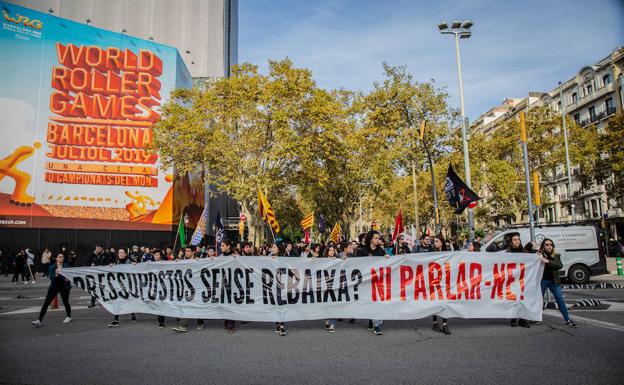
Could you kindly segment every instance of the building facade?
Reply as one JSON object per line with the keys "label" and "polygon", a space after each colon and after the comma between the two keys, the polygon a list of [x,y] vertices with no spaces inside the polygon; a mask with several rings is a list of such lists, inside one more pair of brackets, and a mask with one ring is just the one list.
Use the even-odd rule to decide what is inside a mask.
{"label": "building facade", "polygon": [[96,27],[172,46],[178,49],[195,82],[210,78],[228,76],[231,65],[238,62],[238,0],[59,0],[7,0],[7,2],[75,21]]}
{"label": "building facade", "polygon": [[[562,110],[579,125],[584,128],[594,124],[600,133],[606,125],[609,117],[624,110],[624,48],[620,47],[593,65],[585,66],[574,76],[548,92],[531,92],[524,98],[508,98],[499,106],[494,107],[477,118],[471,126],[471,130],[489,135],[510,120],[518,118],[518,114],[522,111],[526,112],[531,106],[547,106],[561,114]],[[604,184],[583,184],[580,180],[578,167],[572,166],[572,195],[575,199],[570,199],[566,166],[563,164],[542,177],[541,186],[543,200],[547,202],[542,205],[540,212],[540,220],[549,223],[562,223],[575,221],[599,221],[604,218],[610,227],[610,235],[615,238],[624,238],[624,212],[607,195]],[[574,219],[572,216],[574,203]]]}

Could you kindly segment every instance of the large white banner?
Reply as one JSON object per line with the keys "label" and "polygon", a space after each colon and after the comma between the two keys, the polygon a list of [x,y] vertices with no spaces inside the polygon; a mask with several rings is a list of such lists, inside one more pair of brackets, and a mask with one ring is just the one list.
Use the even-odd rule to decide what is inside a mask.
{"label": "large white banner", "polygon": [[391,257],[367,257],[344,259],[268,257],[219,257],[212,259],[160,262],[63,269],[61,273],[96,298],[112,314],[147,313],[182,318],[243,320],[252,321],[286,321],[340,318],[401,320],[423,318],[435,314],[447,318],[522,318],[539,321],[542,317],[542,300],[540,285],[543,268],[537,256],[530,254],[450,252],[402,255]]}

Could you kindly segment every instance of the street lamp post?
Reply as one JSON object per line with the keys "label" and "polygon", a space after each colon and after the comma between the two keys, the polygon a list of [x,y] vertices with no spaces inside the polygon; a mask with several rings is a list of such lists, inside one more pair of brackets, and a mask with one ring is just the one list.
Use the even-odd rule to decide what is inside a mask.
{"label": "street lamp post", "polygon": [[559,82],[560,94],[561,109],[562,123],[562,128],[564,135],[564,139],[565,153],[567,173],[568,185],[568,193],[571,204],[571,210],[572,222],[576,224],[575,217],[575,204],[573,194],[573,188],[571,174],[571,170],[569,154],[568,141],[567,128],[566,124],[565,111],[565,104],[563,98],[563,89],[562,84],[563,83]]}
{"label": "street lamp post", "polygon": [[[465,181],[468,187],[471,188],[471,176],[469,160],[469,155],[467,131],[468,130],[465,112],[462,73],[460,56],[459,41],[460,38],[468,38],[472,35],[470,29],[473,24],[469,19],[465,21],[453,21],[450,29],[446,22],[439,23],[438,28],[442,34],[452,34],[455,38],[455,43],[457,66],[459,85],[460,98],[461,116],[461,123],[463,146],[465,177]],[[474,214],[472,208],[468,208],[469,237],[472,242],[475,236],[474,223]]]}

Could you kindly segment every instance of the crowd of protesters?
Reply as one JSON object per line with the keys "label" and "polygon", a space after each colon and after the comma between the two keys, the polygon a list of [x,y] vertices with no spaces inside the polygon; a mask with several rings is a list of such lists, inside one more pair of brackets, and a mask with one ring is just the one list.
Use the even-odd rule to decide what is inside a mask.
{"label": "crowd of protesters", "polygon": [[[224,239],[218,246],[188,246],[177,249],[171,246],[160,248],[134,245],[129,248],[105,248],[100,243],[96,245],[84,264],[92,266],[105,266],[115,264],[132,264],[167,261],[210,258],[221,256],[256,256],[314,258],[348,258],[369,256],[390,258],[394,255],[459,250],[474,252],[480,251],[480,240],[461,242],[461,246],[455,239],[447,240],[441,235],[432,236],[424,235],[415,242],[407,242],[401,234],[392,245],[385,241],[381,233],[373,230],[359,236],[357,241],[318,243],[311,244],[286,242],[256,246],[249,242],[234,243],[228,239]],[[17,284],[20,277],[23,283],[35,282],[37,272],[41,272],[43,277],[50,279],[50,285],[38,319],[32,322],[34,326],[41,326],[48,307],[57,294],[61,294],[66,313],[65,323],[71,322],[71,309],[69,301],[70,282],[58,273],[64,268],[74,266],[77,260],[76,253],[62,245],[55,254],[49,249],[44,249],[38,259],[31,249],[24,249],[12,254],[4,255],[0,252],[2,274],[6,276],[13,272],[13,281]],[[558,270],[562,267],[560,257],[555,251],[555,246],[553,240],[545,239],[540,246],[532,242],[522,247],[519,236],[514,236],[508,246],[507,252],[520,252],[537,253],[545,265],[541,286],[543,294],[549,288],[553,294],[567,326],[578,327],[570,318],[561,291]],[[448,319],[433,315],[433,330],[449,335],[451,334]],[[368,320],[368,329],[376,335],[383,335],[383,320]],[[189,319],[178,319],[176,327],[171,328],[177,332],[188,332]],[[337,319],[325,320],[324,329],[331,333],[336,331]],[[236,321],[232,320],[224,320],[224,329],[230,333],[234,333],[236,329]],[[530,327],[530,322],[523,319],[511,319],[511,326]],[[286,324],[276,323],[275,333],[281,335],[286,335]],[[157,316],[158,328],[165,328],[165,316]],[[107,326],[112,327],[119,327],[119,315],[114,315],[113,321]],[[197,319],[197,329],[203,329],[205,320]],[[90,307],[95,307],[95,297],[91,297]],[[136,322],[136,315],[131,313],[131,322]],[[352,323],[356,320],[348,320]]]}

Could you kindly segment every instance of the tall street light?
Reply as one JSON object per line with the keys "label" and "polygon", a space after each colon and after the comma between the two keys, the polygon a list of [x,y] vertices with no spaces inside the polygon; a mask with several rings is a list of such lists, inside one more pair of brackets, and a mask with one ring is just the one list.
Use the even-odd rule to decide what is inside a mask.
{"label": "tall street light", "polygon": [[[455,44],[460,96],[461,116],[461,124],[463,143],[464,166],[465,172],[465,181],[468,187],[471,188],[471,177],[469,159],[469,154],[467,132],[467,120],[465,113],[463,85],[459,45],[459,39],[469,38],[471,34],[470,28],[473,26],[473,22],[469,20],[463,21],[454,20],[450,27],[444,21],[437,26],[442,34],[450,34],[455,36]],[[469,237],[472,242],[475,236],[474,225],[474,214],[472,208],[468,208]]]}

